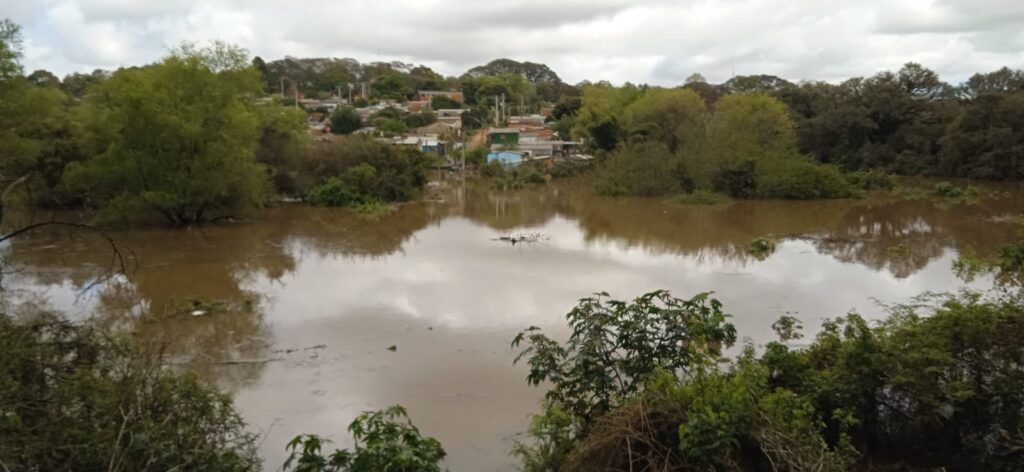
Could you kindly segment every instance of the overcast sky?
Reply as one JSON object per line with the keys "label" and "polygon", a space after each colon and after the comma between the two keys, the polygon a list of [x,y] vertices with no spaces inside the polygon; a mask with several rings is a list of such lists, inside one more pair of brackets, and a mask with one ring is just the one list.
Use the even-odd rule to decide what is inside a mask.
{"label": "overcast sky", "polygon": [[353,0],[327,1],[235,0],[0,0],[0,15],[24,25],[26,70],[47,69],[61,76],[69,72],[151,63],[179,42],[221,39],[241,45],[268,61],[288,55],[300,57],[351,57],[361,61],[392,60],[425,64],[446,75],[459,75],[470,67],[501,57],[546,63],[567,82],[604,80],[669,85],[681,83],[691,73],[700,72],[711,82],[723,81],[734,74],[772,73],[792,80],[815,79],[834,81],[896,68],[906,61],[917,61],[939,72],[946,81],[959,82],[975,72],[995,70],[1000,67],[1024,68],[1024,0],[429,0]]}

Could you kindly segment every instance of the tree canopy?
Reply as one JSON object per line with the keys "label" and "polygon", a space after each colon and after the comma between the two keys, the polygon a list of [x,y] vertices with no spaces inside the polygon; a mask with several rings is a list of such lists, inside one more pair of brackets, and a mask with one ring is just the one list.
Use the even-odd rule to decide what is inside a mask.
{"label": "tree canopy", "polygon": [[261,125],[253,99],[261,90],[258,73],[252,68],[243,50],[222,43],[205,48],[184,45],[159,63],[141,68],[120,70],[109,79],[96,85],[82,106],[83,145],[90,157],[86,162],[69,166],[67,178],[69,183],[82,191],[108,217],[120,217],[141,212],[154,212],[173,224],[187,224],[205,221],[220,212],[262,205],[268,196],[269,182],[266,169],[254,159]]}

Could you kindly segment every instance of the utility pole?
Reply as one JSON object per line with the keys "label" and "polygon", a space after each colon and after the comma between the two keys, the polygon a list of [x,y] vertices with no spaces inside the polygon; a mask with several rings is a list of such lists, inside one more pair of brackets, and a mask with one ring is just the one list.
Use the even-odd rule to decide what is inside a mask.
{"label": "utility pole", "polygon": [[495,127],[500,127],[500,111],[499,98],[496,94],[495,97]]}

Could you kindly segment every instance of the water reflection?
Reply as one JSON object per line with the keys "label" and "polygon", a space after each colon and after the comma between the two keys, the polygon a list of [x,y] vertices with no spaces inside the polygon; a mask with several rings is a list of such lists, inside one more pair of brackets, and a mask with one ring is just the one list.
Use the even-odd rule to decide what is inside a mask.
{"label": "water reflection", "polygon": [[[578,187],[554,185],[520,192],[494,192],[481,188],[442,188],[440,200],[404,205],[396,214],[373,220],[342,210],[289,207],[270,209],[258,221],[190,230],[146,229],[115,234],[119,242],[137,255],[138,270],[127,280],[91,286],[110,256],[101,240],[56,230],[13,241],[5,250],[10,261],[23,270],[4,279],[5,287],[47,296],[52,305],[79,319],[88,316],[147,341],[164,344],[171,357],[233,389],[245,416],[256,428],[271,429],[263,452],[271,468],[282,460],[283,444],[295,433],[324,433],[344,444],[344,424],[360,410],[404,403],[423,430],[439,437],[449,450],[451,470],[507,470],[510,436],[522,428],[540,393],[525,386],[523,369],[512,365],[508,341],[520,329],[533,324],[558,331],[575,299],[601,289],[623,299],[659,287],[684,295],[713,289],[725,303],[742,335],[764,340],[780,312],[797,312],[811,328],[822,318],[855,309],[877,314],[871,297],[896,303],[927,290],[952,290],[960,285],[949,266],[964,247],[988,252],[1015,237],[1016,226],[992,218],[1024,211],[1023,192],[973,205],[878,199],[819,202],[739,202],[715,206],[679,206],[656,199],[604,199]],[[235,309],[195,316],[177,309],[181,301],[194,298],[222,301]],[[542,244],[510,245],[492,238],[515,231],[539,231],[552,237]],[[779,241],[777,251],[761,260],[746,254],[749,241],[766,235]]]}

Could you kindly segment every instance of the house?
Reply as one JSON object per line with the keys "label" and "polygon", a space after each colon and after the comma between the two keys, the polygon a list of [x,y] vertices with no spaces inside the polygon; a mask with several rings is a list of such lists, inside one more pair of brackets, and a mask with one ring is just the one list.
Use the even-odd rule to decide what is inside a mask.
{"label": "house", "polygon": [[418,91],[415,101],[422,102],[422,101],[429,102],[436,96],[446,96],[451,99],[460,103],[464,103],[464,97],[462,91]]}
{"label": "house", "polygon": [[514,128],[490,128],[488,131],[488,145],[495,145],[516,146],[519,142],[519,130]]}
{"label": "house", "polygon": [[423,135],[455,135],[461,127],[461,122],[451,123],[440,121],[416,129],[416,134]]}
{"label": "house", "polygon": [[518,125],[522,125],[539,127],[543,127],[545,118],[540,115],[525,115],[521,116],[512,116],[508,117],[508,127],[518,127]]}

